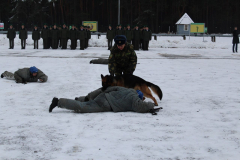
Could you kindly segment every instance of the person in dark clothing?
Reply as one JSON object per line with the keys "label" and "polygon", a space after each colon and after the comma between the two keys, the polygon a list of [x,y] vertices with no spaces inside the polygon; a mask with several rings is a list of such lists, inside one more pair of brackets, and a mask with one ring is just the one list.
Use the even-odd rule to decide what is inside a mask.
{"label": "person in dark clothing", "polygon": [[61,49],[62,45],[61,34],[60,36],[62,28],[60,24],[58,27],[58,45]]}
{"label": "person in dark clothing", "polygon": [[72,27],[69,32],[69,37],[71,41],[71,50],[75,50],[76,49],[76,45],[77,41],[78,33],[75,27],[75,25],[72,25]]}
{"label": "person in dark clothing", "polygon": [[136,25],[134,30],[133,31],[133,38],[132,43],[133,41],[134,50],[139,50],[140,41],[141,37],[141,32],[138,27],[138,25]]}
{"label": "person in dark clothing", "polygon": [[145,26],[145,28],[142,33],[143,43],[143,48],[142,46],[143,50],[148,50],[149,45],[149,41],[150,41],[152,37],[152,33],[151,30],[149,30],[148,26]]}
{"label": "person in dark clothing", "polygon": [[[238,51],[238,46],[239,40],[237,27],[235,27],[233,33],[233,40],[232,41],[233,45],[232,50],[234,54],[236,50],[237,53],[238,52],[237,49]],[[234,49],[235,47],[235,51]]]}
{"label": "person in dark clothing", "polygon": [[43,49],[49,49],[50,45],[49,44],[49,39],[48,41],[49,37],[49,29],[47,28],[47,24],[44,24],[44,26],[41,32],[41,37],[43,40]]}
{"label": "person in dark clothing", "polygon": [[57,26],[55,23],[51,32],[52,44],[52,49],[57,49],[58,47],[58,43],[59,33],[59,29],[58,31]]}
{"label": "person in dark clothing", "polygon": [[122,29],[122,25],[120,24],[119,23],[118,28],[115,33],[115,35],[125,35],[125,31]]}
{"label": "person in dark clothing", "polygon": [[21,49],[25,49],[26,45],[26,39],[28,38],[28,34],[26,29],[25,28],[24,24],[23,23],[19,32],[19,39],[21,39]]}
{"label": "person in dark clothing", "polygon": [[38,49],[38,41],[40,38],[40,31],[38,30],[37,25],[35,25],[33,30],[32,33],[32,38],[34,41],[34,49]]}
{"label": "person in dark clothing", "polygon": [[84,50],[85,44],[85,37],[87,37],[86,31],[84,30],[84,26],[82,25],[81,24],[80,29],[78,32],[78,38],[80,41],[80,50]]}
{"label": "person in dark clothing", "polygon": [[67,43],[69,36],[69,31],[66,26],[66,24],[63,24],[63,27],[61,31],[60,30],[60,34],[62,45],[62,49],[67,49]]}
{"label": "person in dark clothing", "polygon": [[16,36],[16,32],[15,29],[14,29],[12,24],[10,24],[7,34],[7,38],[9,39],[9,49],[13,49],[14,47],[14,40]]}
{"label": "person in dark clothing", "polygon": [[106,35],[106,37],[108,40],[108,49],[109,51],[112,47],[112,42],[115,36],[115,31],[113,30],[111,25],[109,25]]}
{"label": "person in dark clothing", "polygon": [[126,30],[125,29],[125,33],[127,40],[127,42],[131,44],[131,43],[133,36],[133,32],[130,28],[130,26],[128,23]]}

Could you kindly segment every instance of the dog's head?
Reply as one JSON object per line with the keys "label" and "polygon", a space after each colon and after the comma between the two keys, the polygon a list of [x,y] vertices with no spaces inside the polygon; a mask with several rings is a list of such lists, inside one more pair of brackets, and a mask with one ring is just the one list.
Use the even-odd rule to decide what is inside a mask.
{"label": "dog's head", "polygon": [[102,84],[103,89],[104,91],[107,87],[112,86],[113,86],[113,80],[114,82],[113,76],[108,75],[104,76],[101,74]]}

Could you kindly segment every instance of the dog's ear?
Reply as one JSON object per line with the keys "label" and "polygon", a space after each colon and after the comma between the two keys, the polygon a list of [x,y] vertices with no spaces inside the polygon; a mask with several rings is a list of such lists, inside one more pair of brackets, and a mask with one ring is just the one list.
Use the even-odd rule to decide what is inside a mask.
{"label": "dog's ear", "polygon": [[102,80],[104,76],[101,74],[101,78]]}

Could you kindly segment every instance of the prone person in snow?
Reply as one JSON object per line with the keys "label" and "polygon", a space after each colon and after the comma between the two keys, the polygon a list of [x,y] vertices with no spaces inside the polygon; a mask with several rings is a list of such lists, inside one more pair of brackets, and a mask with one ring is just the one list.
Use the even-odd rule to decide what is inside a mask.
{"label": "prone person in snow", "polygon": [[1,78],[7,77],[5,78],[10,79],[17,81],[16,82],[16,83],[20,83],[27,84],[27,82],[37,82],[39,80],[41,82],[46,82],[48,80],[48,76],[46,75],[39,69],[34,66],[29,68],[24,68],[20,69],[13,73],[6,71],[5,72],[1,74]]}
{"label": "prone person in snow", "polygon": [[52,112],[53,109],[58,106],[60,108],[64,108],[70,110],[72,110],[79,113],[85,113],[108,112],[124,112],[131,111],[141,113],[151,113],[154,115],[156,115],[158,111],[163,108],[154,108],[154,104],[150,102],[144,102],[143,95],[143,93],[139,90],[135,90],[130,88],[126,88],[117,86],[111,86],[104,90],[104,91],[100,88],[94,91],[89,93],[87,96],[83,96],[78,98],[76,96],[75,100],[71,99],[61,98],[59,99],[55,97],[52,100],[52,102],[49,108],[49,112]]}
{"label": "prone person in snow", "polygon": [[101,73],[102,84],[103,90],[110,86],[121,86],[127,88],[132,88],[136,90],[141,90],[145,97],[150,98],[154,101],[155,105],[158,106],[158,104],[156,100],[152,95],[150,89],[147,87],[150,87],[153,92],[158,95],[158,96],[161,101],[163,94],[160,88],[160,87],[154,84],[134,75],[129,74],[125,74],[120,76],[116,76],[114,77],[110,75],[103,76]]}

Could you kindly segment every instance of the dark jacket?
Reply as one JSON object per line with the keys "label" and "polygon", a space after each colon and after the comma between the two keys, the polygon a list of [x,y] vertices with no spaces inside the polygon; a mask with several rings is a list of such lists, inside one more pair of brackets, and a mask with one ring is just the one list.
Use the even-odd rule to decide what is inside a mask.
{"label": "dark jacket", "polygon": [[9,27],[7,34],[7,38],[9,38],[11,40],[15,38],[16,36],[16,32],[14,28],[10,29]]}
{"label": "dark jacket", "polygon": [[40,32],[37,28],[37,30],[33,29],[32,34],[32,39],[35,40],[39,40],[40,38]]}
{"label": "dark jacket", "polygon": [[28,37],[27,31],[25,27],[24,29],[21,28],[19,32],[19,39],[27,39]]}
{"label": "dark jacket", "polygon": [[233,33],[233,39],[232,43],[234,44],[235,43],[239,43],[238,30],[234,30]]}
{"label": "dark jacket", "polygon": [[138,30],[133,30],[133,39],[136,40],[140,40],[141,38],[141,32],[138,28]]}
{"label": "dark jacket", "polygon": [[61,29],[60,33],[60,37],[63,39],[68,39],[69,37],[69,30],[66,28],[62,28],[64,29]]}
{"label": "dark jacket", "polygon": [[74,40],[75,39],[79,38],[78,37],[78,31],[76,29],[72,30],[74,29],[70,29],[69,32],[69,38]]}
{"label": "dark jacket", "polygon": [[152,33],[151,30],[146,31],[148,30],[143,30],[142,33],[142,37],[143,41],[150,41],[152,37]]}
{"label": "dark jacket", "polygon": [[115,31],[111,29],[111,30],[108,29],[106,34],[106,38],[109,40],[113,40],[115,36]]}
{"label": "dark jacket", "polygon": [[43,28],[41,32],[41,38],[46,39],[44,38],[48,38],[50,33],[48,28]]}
{"label": "dark jacket", "polygon": [[129,29],[125,30],[125,34],[127,39],[127,41],[129,41],[133,39],[133,34],[132,30],[127,30]]}
{"label": "dark jacket", "polygon": [[45,82],[48,80],[48,76],[43,73],[40,69],[38,69],[38,73],[37,76],[33,77],[30,71],[30,68],[23,68],[21,69],[20,69],[14,73],[14,77],[17,83],[21,83],[23,82],[23,78],[26,82],[36,82],[39,80],[37,79],[42,79],[44,83]]}
{"label": "dark jacket", "polygon": [[59,37],[59,31],[56,27],[56,29],[52,29],[51,32],[51,38],[54,39],[58,39]]}
{"label": "dark jacket", "polygon": [[87,39],[87,34],[85,30],[81,30],[81,28],[78,32],[78,39],[81,40],[85,40],[86,37]]}

